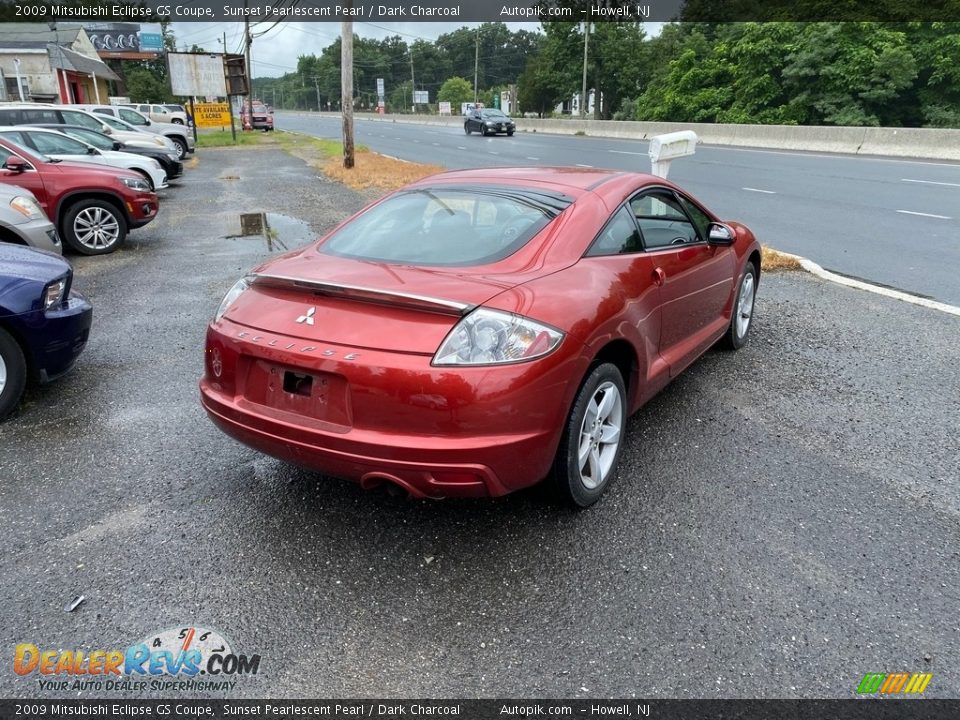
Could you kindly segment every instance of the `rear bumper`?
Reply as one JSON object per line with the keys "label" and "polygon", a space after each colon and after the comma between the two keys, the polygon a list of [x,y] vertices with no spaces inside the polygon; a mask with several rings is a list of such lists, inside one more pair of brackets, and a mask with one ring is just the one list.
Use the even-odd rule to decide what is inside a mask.
{"label": "rear bumper", "polygon": [[281,422],[258,413],[249,404],[219,393],[204,379],[200,385],[202,405],[213,422],[225,433],[246,445],[279,459],[333,476],[351,480],[368,490],[387,483],[401,487],[417,498],[500,496],[539,481],[546,474],[540,468],[552,458],[551,438],[538,435],[528,437],[506,436],[489,437],[468,447],[462,439],[426,438],[398,433],[391,438],[353,431],[347,437]]}
{"label": "rear bumper", "polygon": [[[333,476],[353,480],[368,489],[387,482],[403,487],[415,497],[496,497],[537,483],[549,473],[576,384],[566,382],[577,360],[558,353],[527,364],[457,370],[431,367],[428,356],[365,350],[348,359],[349,350],[327,345],[308,355],[283,349],[291,338],[257,335],[225,319],[208,329],[205,377],[200,382],[201,403],[214,423],[229,436],[268,455]],[[285,377],[288,372],[314,374],[317,391],[305,397],[288,394]]]}

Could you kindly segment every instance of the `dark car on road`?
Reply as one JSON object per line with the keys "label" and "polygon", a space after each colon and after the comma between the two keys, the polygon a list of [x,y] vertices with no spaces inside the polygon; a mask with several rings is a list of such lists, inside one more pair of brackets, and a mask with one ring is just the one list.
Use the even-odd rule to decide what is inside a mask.
{"label": "dark car on road", "polygon": [[18,406],[27,382],[47,383],[66,373],[74,364],[87,343],[92,320],[92,308],[84,298],[72,290],[73,272],[68,262],[53,253],[15,245],[0,244],[0,421]]}
{"label": "dark car on road", "polygon": [[86,255],[104,254],[115,251],[126,237],[127,231],[147,224],[155,218],[159,208],[158,198],[144,178],[132,171],[53,160],[43,155],[33,153],[6,139],[0,139],[0,182],[26,188],[32,192],[47,215],[59,229],[61,238],[74,250]]}
{"label": "dark car on road", "polygon": [[513,120],[499,109],[490,108],[472,110],[467,116],[464,123],[464,131],[468,135],[475,131],[483,135],[504,133],[511,137],[514,133],[516,128]]}

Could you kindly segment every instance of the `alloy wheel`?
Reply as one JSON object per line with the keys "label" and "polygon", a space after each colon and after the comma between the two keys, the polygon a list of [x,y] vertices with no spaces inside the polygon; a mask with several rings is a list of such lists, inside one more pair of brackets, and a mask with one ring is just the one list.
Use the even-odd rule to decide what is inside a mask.
{"label": "alloy wheel", "polygon": [[117,218],[109,211],[101,207],[94,206],[85,208],[79,212],[74,220],[73,227],[76,238],[79,243],[91,249],[101,249],[110,247],[119,241],[121,230]]}
{"label": "alloy wheel", "polygon": [[623,419],[623,404],[620,392],[614,383],[607,381],[597,387],[586,409],[581,427],[578,451],[578,464],[582,486],[592,490],[603,484],[616,459],[622,433]]}
{"label": "alloy wheel", "polygon": [[754,303],[755,291],[754,273],[747,271],[744,276],[741,285],[737,304],[736,329],[737,337],[741,338],[745,337],[750,325]]}

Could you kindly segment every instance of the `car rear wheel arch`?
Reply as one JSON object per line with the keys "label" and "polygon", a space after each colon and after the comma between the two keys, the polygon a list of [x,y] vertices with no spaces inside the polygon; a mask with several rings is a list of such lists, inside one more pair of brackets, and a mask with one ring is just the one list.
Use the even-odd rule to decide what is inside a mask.
{"label": "car rear wheel arch", "polygon": [[627,340],[619,339],[608,343],[597,352],[592,362],[587,374],[596,366],[605,363],[610,363],[618,367],[626,389],[629,409],[633,407],[639,385],[639,365],[637,353],[632,345]]}
{"label": "car rear wheel arch", "polygon": [[21,237],[5,228],[0,227],[0,242],[2,242],[25,246],[27,244]]}
{"label": "car rear wheel arch", "polygon": [[2,381],[0,385],[0,421],[14,410],[20,402],[26,383],[28,372],[27,360],[21,344],[0,325],[0,377]]}

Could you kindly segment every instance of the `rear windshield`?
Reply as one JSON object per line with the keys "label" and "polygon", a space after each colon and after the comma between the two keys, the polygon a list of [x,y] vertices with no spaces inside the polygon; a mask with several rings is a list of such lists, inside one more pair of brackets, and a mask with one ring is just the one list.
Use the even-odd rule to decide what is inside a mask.
{"label": "rear windshield", "polygon": [[399,264],[438,266],[467,266],[487,264],[504,258],[519,250],[571,202],[570,198],[540,195],[521,191],[432,188],[403,192],[379,204],[339,230],[319,247],[320,252],[332,255]]}

